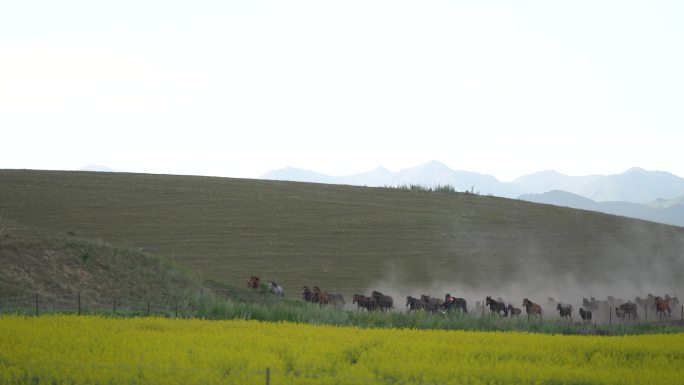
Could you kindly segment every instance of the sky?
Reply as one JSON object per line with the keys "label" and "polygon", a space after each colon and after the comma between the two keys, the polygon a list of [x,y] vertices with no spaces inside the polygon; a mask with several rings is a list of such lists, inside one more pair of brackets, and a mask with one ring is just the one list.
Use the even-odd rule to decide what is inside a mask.
{"label": "sky", "polygon": [[569,175],[616,174],[633,167],[666,171],[684,177],[684,48],[684,3],[680,1],[515,1],[480,2],[415,0],[266,1],[41,1],[27,0],[0,2],[0,168],[77,169],[94,163],[123,171],[255,178],[269,171],[290,166],[336,175],[354,174],[383,166],[393,171],[438,159],[453,169],[487,173],[503,181],[550,168]]}

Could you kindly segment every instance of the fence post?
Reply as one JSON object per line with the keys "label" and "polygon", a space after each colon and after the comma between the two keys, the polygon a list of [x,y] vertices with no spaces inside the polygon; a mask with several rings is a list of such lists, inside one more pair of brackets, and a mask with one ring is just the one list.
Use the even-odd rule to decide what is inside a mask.
{"label": "fence post", "polygon": [[648,318],[648,306],[646,305],[644,305],[645,311],[645,319],[647,322]]}
{"label": "fence post", "polygon": [[150,302],[148,299],[147,304],[147,315],[149,318],[150,314]]}
{"label": "fence post", "polygon": [[613,308],[609,307],[609,326],[612,325],[612,309]]}
{"label": "fence post", "polygon": [[486,298],[484,302],[483,300],[482,307],[482,317],[484,317],[485,312],[485,308]]}
{"label": "fence post", "polygon": [[79,290],[78,295],[78,314],[80,317],[81,313],[81,294]]}
{"label": "fence post", "polygon": [[177,297],[174,296],[175,313],[175,317],[178,318],[178,306]]}
{"label": "fence post", "polygon": [[39,313],[38,306],[38,294],[36,291],[35,296],[35,314],[36,316],[40,315],[37,313]]}
{"label": "fence post", "polygon": [[682,306],[681,315],[681,319],[684,320],[684,305]]}
{"label": "fence post", "polygon": [[116,297],[114,297],[113,302],[113,313],[116,314],[116,307],[117,303],[116,301]]}
{"label": "fence post", "polygon": [[266,379],[265,383],[266,385],[270,385],[270,368],[267,367],[266,370]]}

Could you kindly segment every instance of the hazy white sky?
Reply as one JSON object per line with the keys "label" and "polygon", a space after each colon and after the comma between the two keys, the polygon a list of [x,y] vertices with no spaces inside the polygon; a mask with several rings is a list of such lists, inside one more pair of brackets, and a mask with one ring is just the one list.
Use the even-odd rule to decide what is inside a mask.
{"label": "hazy white sky", "polygon": [[0,168],[77,169],[90,163],[128,171],[250,177],[290,165],[333,174],[351,174],[382,166],[394,170],[436,159],[456,169],[489,173],[504,181],[539,170],[553,169],[572,175],[619,173],[633,166],[684,174],[684,1],[491,2],[370,0],[310,1],[42,1],[24,0],[0,2]]}

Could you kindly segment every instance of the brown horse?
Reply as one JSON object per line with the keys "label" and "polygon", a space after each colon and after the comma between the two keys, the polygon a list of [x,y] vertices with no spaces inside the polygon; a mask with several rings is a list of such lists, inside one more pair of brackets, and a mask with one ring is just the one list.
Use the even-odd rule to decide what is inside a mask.
{"label": "brown horse", "polygon": [[327,291],[324,291],[320,293],[319,301],[319,305],[328,305],[329,301],[329,296]]}
{"label": "brown horse", "polygon": [[537,304],[532,302],[529,299],[525,298],[523,300],[523,305],[526,309],[527,315],[528,313],[528,319],[532,314],[541,318],[542,316],[542,310],[541,306]]}
{"label": "brown horse", "polygon": [[659,312],[660,314],[659,318],[661,318],[665,315],[664,312],[666,309],[668,313],[667,316],[669,318],[671,318],[671,310],[668,302],[658,295],[655,299],[656,314],[657,316]]}
{"label": "brown horse", "polygon": [[318,286],[314,286],[312,289],[311,298],[311,302],[314,303],[319,303],[321,299],[321,291],[319,287]]}
{"label": "brown horse", "polygon": [[253,276],[251,276],[247,284],[248,288],[257,289],[259,288],[259,281],[260,281],[259,277]]}
{"label": "brown horse", "polygon": [[373,299],[359,294],[354,294],[353,297],[352,304],[357,304],[357,309],[364,308],[369,311],[371,311],[375,309],[375,305]]}

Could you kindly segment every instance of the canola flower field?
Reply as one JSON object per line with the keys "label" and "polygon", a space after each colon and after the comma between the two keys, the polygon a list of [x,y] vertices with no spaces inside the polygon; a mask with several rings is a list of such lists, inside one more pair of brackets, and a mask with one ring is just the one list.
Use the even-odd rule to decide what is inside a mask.
{"label": "canola flower field", "polygon": [[264,384],[268,367],[270,384],[647,384],[684,384],[684,334],[666,334],[619,336],[573,336],[501,332],[394,329],[376,329],[238,320],[220,321],[155,318],[109,318],[96,316],[49,315],[40,317],[0,316],[0,384]]}

